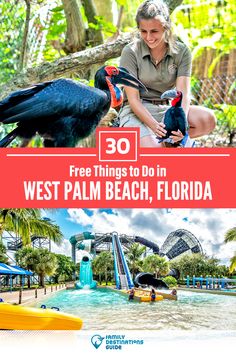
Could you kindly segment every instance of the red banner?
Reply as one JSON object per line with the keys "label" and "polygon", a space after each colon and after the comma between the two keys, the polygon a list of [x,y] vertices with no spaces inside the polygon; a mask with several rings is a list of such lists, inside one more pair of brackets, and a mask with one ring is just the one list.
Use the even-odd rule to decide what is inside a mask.
{"label": "red banner", "polygon": [[97,142],[97,148],[50,149],[10,148],[0,150],[1,164],[0,207],[9,208],[62,208],[66,207],[83,208],[204,208],[230,208],[236,206],[235,170],[236,162],[236,149],[208,148],[177,148],[160,149],[138,148],[138,129],[98,129]]}

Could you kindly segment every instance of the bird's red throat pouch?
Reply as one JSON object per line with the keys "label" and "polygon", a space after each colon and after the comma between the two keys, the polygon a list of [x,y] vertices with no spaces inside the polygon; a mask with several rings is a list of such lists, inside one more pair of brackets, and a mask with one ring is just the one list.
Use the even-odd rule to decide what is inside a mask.
{"label": "bird's red throat pouch", "polygon": [[[109,77],[106,77],[106,81],[108,85],[109,90],[111,94],[111,107],[114,108],[115,108],[121,105],[123,100],[123,98],[122,91],[117,87],[115,88],[113,84],[111,82]],[[119,92],[120,97],[118,99],[117,95],[116,88]]]}

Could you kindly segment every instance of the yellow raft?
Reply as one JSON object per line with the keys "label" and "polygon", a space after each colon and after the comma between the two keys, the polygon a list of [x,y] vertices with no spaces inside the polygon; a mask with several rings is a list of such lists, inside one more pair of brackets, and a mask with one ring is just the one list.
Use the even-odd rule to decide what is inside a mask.
{"label": "yellow raft", "polygon": [[[151,302],[150,290],[148,291],[136,289],[135,288],[134,299],[135,300],[142,302]],[[155,301],[161,301],[163,300],[163,296],[159,294],[156,293],[156,296]],[[129,293],[129,291],[126,292]]]}
{"label": "yellow raft", "polygon": [[[135,294],[134,298],[139,301],[144,302],[151,302],[151,296],[149,295],[150,296],[143,294],[145,295],[140,294],[139,296],[139,294]],[[163,296],[161,295],[156,295],[155,300],[156,301],[161,301],[163,300]]]}
{"label": "yellow raft", "polygon": [[[144,289],[134,288],[135,291],[134,296],[134,300],[140,301],[143,302],[150,302],[151,300],[150,293],[150,289]],[[163,292],[157,291],[155,291],[156,297],[155,301],[160,301],[164,299],[173,300],[177,301],[177,295],[174,295]],[[130,290],[126,291],[125,292],[129,294]]]}
{"label": "yellow raft", "polygon": [[163,292],[156,291],[156,294],[161,295],[162,295],[164,299],[173,300],[177,301],[175,300],[177,300],[177,295],[168,294]]}
{"label": "yellow raft", "polygon": [[13,305],[5,303],[0,303],[0,329],[21,330],[80,330],[82,326],[82,320],[75,316],[49,309],[42,309],[27,307]]}

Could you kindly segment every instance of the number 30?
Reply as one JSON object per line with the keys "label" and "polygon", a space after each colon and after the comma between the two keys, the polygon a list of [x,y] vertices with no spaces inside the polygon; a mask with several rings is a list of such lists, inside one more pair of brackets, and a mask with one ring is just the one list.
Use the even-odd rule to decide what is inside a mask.
{"label": "number 30", "polygon": [[114,154],[117,152],[123,155],[128,153],[130,149],[130,143],[128,139],[126,138],[121,138],[117,140],[113,138],[107,138],[106,140],[108,149],[106,151],[107,154]]}

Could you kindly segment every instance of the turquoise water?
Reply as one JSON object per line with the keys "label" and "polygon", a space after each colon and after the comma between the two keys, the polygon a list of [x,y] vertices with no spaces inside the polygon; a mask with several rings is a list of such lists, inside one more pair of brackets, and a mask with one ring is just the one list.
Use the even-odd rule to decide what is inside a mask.
{"label": "turquoise water", "polygon": [[222,289],[222,291],[227,292],[231,292],[236,293],[236,289],[234,288],[232,289]]}
{"label": "turquoise water", "polygon": [[44,303],[48,307],[57,306],[62,311],[76,315],[83,319],[84,323],[83,329],[92,330],[96,329],[105,330],[131,330],[152,330],[163,329],[167,330],[174,329],[193,329],[236,330],[236,297],[189,292],[182,291],[178,291],[178,301],[163,300],[163,301],[152,303],[129,302],[126,296],[108,289],[98,289],[94,290],[65,290],[58,292],[36,304],[37,307]]}

